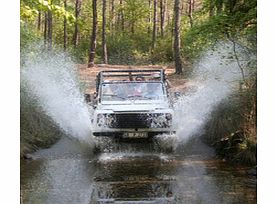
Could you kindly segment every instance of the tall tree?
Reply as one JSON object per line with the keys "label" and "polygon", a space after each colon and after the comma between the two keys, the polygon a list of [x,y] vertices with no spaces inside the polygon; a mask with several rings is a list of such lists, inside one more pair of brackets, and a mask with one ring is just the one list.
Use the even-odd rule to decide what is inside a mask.
{"label": "tall tree", "polygon": [[121,26],[121,30],[124,31],[124,19],[123,4],[123,0],[119,0],[121,1],[118,3],[120,3],[120,7],[121,9],[119,14],[120,18]]}
{"label": "tall tree", "polygon": [[74,31],[73,38],[73,44],[75,48],[78,44],[79,40],[79,29],[78,22],[81,11],[81,8],[82,0],[76,0],[75,3],[75,20],[76,18]]}
{"label": "tall tree", "polygon": [[44,34],[44,46],[48,45],[47,44],[47,34],[48,30],[47,32],[48,17],[48,13],[49,12],[45,11],[44,16],[44,32],[43,30]]}
{"label": "tall tree", "polygon": [[[52,33],[53,28],[52,17],[52,10],[50,9],[48,9],[48,13],[47,17],[48,21],[47,25],[48,31],[47,35],[48,49],[51,50],[52,50],[52,35],[53,31]],[[49,4],[52,5],[52,0],[49,0]]]}
{"label": "tall tree", "polygon": [[[64,36],[63,41],[64,47],[64,51],[66,51],[67,47],[67,19],[65,15],[64,17],[64,31],[63,29],[64,33],[64,34],[63,38]],[[67,9],[67,0],[64,0],[64,8],[66,12]]]}
{"label": "tall tree", "polygon": [[38,14],[38,23],[37,28],[39,32],[41,29],[41,12],[39,9]]}
{"label": "tall tree", "polygon": [[180,22],[181,24],[180,17],[180,0],[175,0],[174,5],[174,52],[175,66],[175,70],[176,74],[181,74],[182,72],[182,65],[180,53]]}
{"label": "tall tree", "polygon": [[223,0],[218,0],[216,6],[217,10],[217,14],[220,14],[222,12],[223,6]]}
{"label": "tall tree", "polygon": [[115,17],[115,0],[111,0],[110,4],[111,2],[110,16],[110,18],[109,25],[112,36],[114,33],[114,27],[115,19],[114,21]]}
{"label": "tall tree", "polygon": [[89,68],[94,66],[94,63],[96,51],[96,43],[97,27],[97,0],[92,0],[93,14],[92,32],[91,39],[91,43],[89,56],[88,67]]}
{"label": "tall tree", "polygon": [[161,35],[163,38],[164,34],[165,22],[166,16],[165,18],[166,12],[166,4],[167,4],[166,0],[160,0],[160,20],[161,18],[160,23]]}
{"label": "tall tree", "polygon": [[210,17],[215,15],[215,4],[213,0],[211,0],[209,3],[209,15]]}
{"label": "tall tree", "polygon": [[150,34],[151,33],[151,29],[152,15],[152,0],[149,0],[149,13],[148,24],[149,22],[148,27],[148,33]]}
{"label": "tall tree", "polygon": [[153,3],[154,10],[153,17],[153,25],[152,40],[152,51],[153,51],[156,45],[157,28],[157,0],[154,0]]}
{"label": "tall tree", "polygon": [[102,19],[103,17],[102,22],[102,59],[105,64],[109,63],[108,62],[107,52],[106,39],[106,0],[103,0],[102,13]]}
{"label": "tall tree", "polygon": [[194,4],[193,0],[188,0],[188,15],[189,19],[190,27],[193,27],[193,19],[192,15],[193,9],[193,2]]}

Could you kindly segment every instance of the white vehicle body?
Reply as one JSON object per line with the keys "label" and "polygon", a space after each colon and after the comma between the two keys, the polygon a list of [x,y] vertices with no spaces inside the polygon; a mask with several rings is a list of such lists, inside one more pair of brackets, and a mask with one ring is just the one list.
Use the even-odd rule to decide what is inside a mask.
{"label": "white vehicle body", "polygon": [[116,136],[130,138],[138,138],[151,137],[159,134],[166,133],[170,134],[175,132],[173,128],[173,111],[168,98],[168,95],[165,84],[162,80],[157,81],[133,81],[99,82],[97,102],[93,115],[92,122],[93,136]]}

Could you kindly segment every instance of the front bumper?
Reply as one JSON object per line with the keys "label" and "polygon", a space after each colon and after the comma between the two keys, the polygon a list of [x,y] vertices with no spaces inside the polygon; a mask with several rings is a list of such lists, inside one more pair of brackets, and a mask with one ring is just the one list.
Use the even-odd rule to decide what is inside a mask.
{"label": "front bumper", "polygon": [[168,134],[175,133],[172,124],[172,113],[168,110],[165,112],[139,112],[133,113],[135,112],[119,113],[95,113],[94,118],[92,122],[93,136],[122,136],[126,133],[146,133],[149,137],[161,134]]}
{"label": "front bumper", "polygon": [[[125,131],[124,132],[120,131],[115,131],[113,132],[93,132],[93,136],[99,137],[103,136],[110,137],[123,137],[125,133],[129,133]],[[157,135],[166,134],[175,134],[175,131],[151,131],[147,132],[147,137],[153,137]],[[131,133],[139,133],[137,132],[128,132]]]}

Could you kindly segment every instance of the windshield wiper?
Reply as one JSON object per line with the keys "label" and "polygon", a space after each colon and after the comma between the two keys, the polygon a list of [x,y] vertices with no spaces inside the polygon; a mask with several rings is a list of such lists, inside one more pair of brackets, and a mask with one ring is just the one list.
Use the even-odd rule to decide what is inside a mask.
{"label": "windshield wiper", "polygon": [[130,98],[140,98],[149,99],[153,99],[150,97],[139,95],[131,95],[126,97],[129,99]]}
{"label": "windshield wiper", "polygon": [[115,94],[104,94],[103,96],[102,94],[102,98],[104,96],[109,96],[118,98],[122,99],[126,99],[126,97],[119,96]]}

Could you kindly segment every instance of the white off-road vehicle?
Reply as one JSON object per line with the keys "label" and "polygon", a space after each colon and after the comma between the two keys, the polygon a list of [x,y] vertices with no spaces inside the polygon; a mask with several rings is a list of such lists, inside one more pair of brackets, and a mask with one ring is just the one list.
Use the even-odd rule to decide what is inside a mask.
{"label": "white off-road vehicle", "polygon": [[96,90],[94,98],[94,108],[92,122],[93,136],[106,136],[128,138],[149,138],[164,133],[171,134],[175,133],[173,126],[173,110],[168,95],[164,70],[113,70],[109,71],[102,71],[98,73],[96,80]]}

